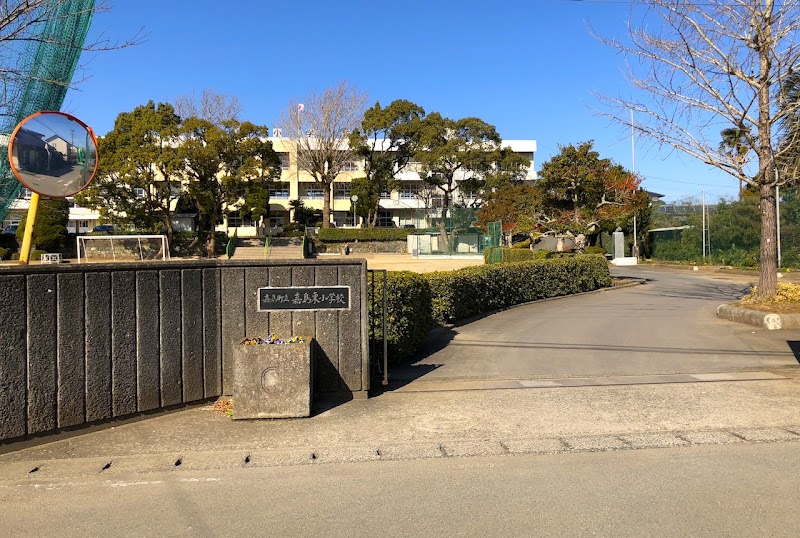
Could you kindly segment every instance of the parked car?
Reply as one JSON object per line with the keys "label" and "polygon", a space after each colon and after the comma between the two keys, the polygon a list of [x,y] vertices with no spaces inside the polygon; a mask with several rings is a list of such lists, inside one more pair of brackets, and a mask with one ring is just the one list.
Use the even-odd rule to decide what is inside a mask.
{"label": "parked car", "polygon": [[17,231],[19,225],[17,224],[11,224],[3,229],[3,234],[11,235],[15,235]]}
{"label": "parked car", "polygon": [[97,226],[93,228],[92,233],[99,233],[112,234],[114,230],[114,229],[113,225],[107,224],[103,224]]}

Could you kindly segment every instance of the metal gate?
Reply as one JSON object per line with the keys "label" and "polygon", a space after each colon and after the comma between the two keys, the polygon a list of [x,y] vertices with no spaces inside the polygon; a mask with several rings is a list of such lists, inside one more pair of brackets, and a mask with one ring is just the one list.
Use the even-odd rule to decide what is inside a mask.
{"label": "metal gate", "polygon": [[488,252],[486,259],[488,264],[501,263],[502,261],[502,249],[501,245],[502,235],[502,221],[494,221],[487,224],[489,238],[489,242],[486,248]]}
{"label": "metal gate", "polygon": [[387,308],[386,293],[388,270],[368,270],[369,334],[369,359],[371,370],[378,373],[381,378],[381,384],[384,386],[388,385],[388,344],[386,327],[387,321]]}

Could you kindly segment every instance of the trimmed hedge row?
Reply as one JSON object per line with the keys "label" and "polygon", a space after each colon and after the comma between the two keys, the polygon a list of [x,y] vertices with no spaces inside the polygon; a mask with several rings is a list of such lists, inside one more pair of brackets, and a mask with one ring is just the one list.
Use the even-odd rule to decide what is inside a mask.
{"label": "trimmed hedge row", "polygon": [[318,234],[319,239],[323,242],[349,242],[357,240],[360,241],[405,241],[408,235],[418,231],[414,229],[402,228],[320,228]]}
{"label": "trimmed hedge row", "polygon": [[611,279],[606,259],[594,254],[553,259],[470,267],[455,271],[429,273],[427,277],[431,286],[433,319],[441,324],[464,319],[486,312],[541,299],[589,291],[610,286]]}
{"label": "trimmed hedge row", "polygon": [[502,253],[502,262],[518,262],[536,259],[534,252],[527,248],[501,247],[489,247],[484,250],[484,263],[489,264],[491,255],[496,249],[500,249]]}
{"label": "trimmed hedge row", "polygon": [[[459,270],[419,274],[407,271],[387,272],[387,335],[390,361],[397,364],[406,361],[418,351],[431,329],[435,326],[469,318],[484,313],[535,300],[589,291],[611,286],[611,279],[607,262],[604,257],[595,254],[551,259],[470,267]],[[370,335],[378,355],[382,355],[382,329],[380,325],[383,291],[383,285],[378,278],[370,304],[372,319],[378,321],[378,327],[370,327]]]}
{"label": "trimmed hedge row", "polygon": [[[430,286],[424,275],[408,271],[388,271],[387,276],[387,328],[388,354],[392,363],[404,362],[417,351],[434,325],[431,310],[431,293]],[[371,292],[372,301],[370,301],[371,319],[376,320],[376,326],[370,327],[370,337],[378,356],[382,357],[382,305],[384,289],[382,279],[375,280],[375,288]]]}

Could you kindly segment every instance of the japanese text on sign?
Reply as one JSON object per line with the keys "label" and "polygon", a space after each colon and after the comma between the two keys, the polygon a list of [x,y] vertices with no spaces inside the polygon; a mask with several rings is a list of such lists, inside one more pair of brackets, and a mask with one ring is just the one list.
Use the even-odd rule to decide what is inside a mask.
{"label": "japanese text on sign", "polygon": [[273,287],[259,288],[259,311],[280,310],[309,310],[332,309],[350,309],[350,287],[344,286],[333,286],[331,287],[295,287],[279,288]]}

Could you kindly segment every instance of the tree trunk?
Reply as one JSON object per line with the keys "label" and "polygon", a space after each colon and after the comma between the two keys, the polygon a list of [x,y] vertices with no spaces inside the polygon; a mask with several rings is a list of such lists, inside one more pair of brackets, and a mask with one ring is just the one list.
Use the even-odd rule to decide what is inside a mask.
{"label": "tree trunk", "polygon": [[216,214],[209,216],[206,224],[206,228],[209,234],[207,238],[206,243],[207,257],[212,258],[216,257],[216,243],[215,230],[217,219],[217,215]]}
{"label": "tree trunk", "polygon": [[774,297],[777,291],[777,218],[775,192],[775,188],[764,181],[760,187],[761,236],[760,247],[760,269],[758,291],[759,298],[764,299]]}
{"label": "tree trunk", "polygon": [[207,256],[209,258],[215,258],[215,234],[214,230],[211,230],[207,238],[206,244]]}
{"label": "tree trunk", "polygon": [[441,217],[439,225],[440,249],[443,248],[445,253],[450,254],[450,242],[447,234],[446,225],[447,212],[448,212],[450,200],[450,193],[445,190],[443,200],[443,207],[441,213]]}
{"label": "tree trunk", "polygon": [[324,188],[323,195],[323,219],[322,228],[330,228],[330,205],[331,199],[330,184],[323,183]]}
{"label": "tree trunk", "polygon": [[759,54],[759,67],[762,83],[759,88],[758,95],[759,114],[758,122],[759,147],[758,152],[761,225],[760,254],[760,271],[758,293],[760,300],[774,297],[777,292],[777,227],[775,197],[774,166],[774,158],[771,139],[771,89],[768,81],[771,73],[773,50],[771,46],[773,35],[771,20],[774,7],[774,0],[767,0],[765,10],[769,14],[764,20],[764,27],[759,29],[757,45]]}
{"label": "tree trunk", "polygon": [[173,237],[174,233],[174,229],[171,216],[168,211],[165,219],[165,223],[167,239],[168,245],[172,245]]}

